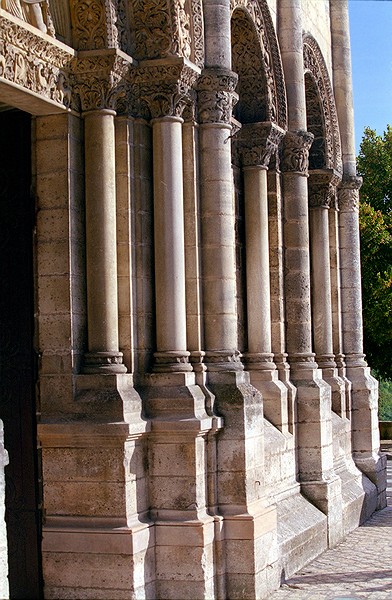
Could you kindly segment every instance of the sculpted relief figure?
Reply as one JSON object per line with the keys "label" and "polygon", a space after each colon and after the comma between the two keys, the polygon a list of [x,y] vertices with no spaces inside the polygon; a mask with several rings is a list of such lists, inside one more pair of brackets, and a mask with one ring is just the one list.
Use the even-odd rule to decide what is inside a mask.
{"label": "sculpted relief figure", "polygon": [[47,0],[1,0],[1,7],[15,16],[27,22],[36,27],[41,31],[50,35],[54,35],[53,26],[50,17]]}

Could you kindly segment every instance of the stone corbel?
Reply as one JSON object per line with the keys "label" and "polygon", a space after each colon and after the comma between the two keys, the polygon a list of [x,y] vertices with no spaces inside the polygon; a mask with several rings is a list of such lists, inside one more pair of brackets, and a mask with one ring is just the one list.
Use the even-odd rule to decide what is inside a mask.
{"label": "stone corbel", "polygon": [[198,111],[200,123],[231,123],[232,111],[234,105],[238,100],[238,95],[234,92],[238,81],[238,76],[232,71],[224,69],[205,69],[202,74],[198,82],[197,88],[198,94]]}
{"label": "stone corbel", "polygon": [[236,135],[236,142],[238,145],[243,167],[254,166],[260,166],[268,168],[272,156],[275,155],[285,134],[284,130],[272,122],[261,122],[243,125],[240,132]]}
{"label": "stone corbel", "polygon": [[332,208],[336,208],[336,189],[340,179],[339,173],[332,169],[322,169],[318,170],[313,170],[309,171],[309,189],[308,200],[310,208],[323,208],[327,209]]}
{"label": "stone corbel", "polygon": [[94,110],[107,109],[123,112],[127,111],[131,89],[131,83],[132,59],[120,51],[113,49],[99,52],[78,52],[78,58],[73,61],[71,72],[71,77],[75,94],[79,100],[77,108],[83,112]]}
{"label": "stone corbel", "polygon": [[301,130],[301,131],[292,132],[288,131],[285,136],[282,165],[282,170],[286,172],[292,172],[307,176],[308,175],[309,157],[309,151],[314,139],[313,134],[309,132]]}
{"label": "stone corbel", "polygon": [[133,111],[138,116],[147,116],[144,109],[148,108],[148,117],[155,119],[169,116],[181,117],[186,108],[188,118],[194,118],[195,92],[193,87],[201,72],[196,66],[182,58],[171,58],[142,62],[138,69],[134,69],[132,82],[133,96],[135,100]]}
{"label": "stone corbel", "polygon": [[338,195],[338,200],[339,210],[342,212],[358,212],[359,208],[359,191],[362,184],[362,178],[358,176],[353,176],[344,178],[339,188]]}

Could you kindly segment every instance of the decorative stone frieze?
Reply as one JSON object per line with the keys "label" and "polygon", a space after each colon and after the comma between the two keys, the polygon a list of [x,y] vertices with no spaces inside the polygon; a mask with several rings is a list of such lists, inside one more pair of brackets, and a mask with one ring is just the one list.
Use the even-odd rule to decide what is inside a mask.
{"label": "decorative stone frieze", "polygon": [[202,123],[225,123],[230,124],[232,115],[232,108],[234,104],[238,99],[235,89],[238,81],[238,77],[234,72],[224,69],[205,69],[198,82],[197,88],[198,92],[198,107],[199,121]]}
{"label": "decorative stone frieze", "polygon": [[294,172],[307,175],[308,173],[309,157],[309,151],[313,141],[314,137],[312,133],[305,131],[298,131],[294,132],[287,132],[284,139],[284,147],[282,165],[282,170],[286,172]]}
{"label": "decorative stone frieze", "polygon": [[237,137],[237,142],[242,159],[242,167],[253,166],[261,166],[268,167],[272,156],[275,155],[284,136],[284,131],[276,125],[270,122],[256,123],[244,125]]}
{"label": "decorative stone frieze", "polygon": [[315,170],[309,172],[309,190],[308,199],[310,208],[325,208],[327,209],[336,207],[336,188],[340,180],[339,174],[332,170]]}
{"label": "decorative stone frieze", "polygon": [[362,178],[358,176],[351,176],[353,177],[344,178],[338,192],[338,200],[339,208],[341,212],[357,212],[359,209],[359,191],[362,184]]}
{"label": "decorative stone frieze", "polygon": [[132,62],[130,58],[118,50],[112,49],[100,53],[80,52],[77,59],[73,60],[71,78],[75,95],[74,100],[75,108],[84,111],[103,109],[108,109],[124,112],[128,107],[131,90],[131,74]]}
{"label": "decorative stone frieze", "polygon": [[133,102],[130,110],[137,115],[147,118],[161,118],[165,116],[181,117],[186,106],[192,114],[196,96],[193,87],[200,73],[196,67],[183,59],[160,60],[142,63],[139,68],[134,70],[132,74],[132,82]]}
{"label": "decorative stone frieze", "polygon": [[0,77],[3,81],[18,85],[30,91],[61,105],[69,106],[71,98],[67,74],[67,69],[75,54],[63,45],[56,42],[51,43],[37,32],[28,27],[23,27],[15,18],[0,9]]}
{"label": "decorative stone frieze", "polygon": [[308,120],[310,111],[315,110],[318,114],[320,106],[322,114],[325,144],[325,154],[323,158],[323,162],[326,168],[332,168],[342,174],[342,158],[339,127],[335,102],[334,95],[326,64],[320,49],[313,37],[309,35],[305,35],[303,41],[304,68],[311,76],[317,89],[318,97],[314,99],[313,103],[307,104]]}
{"label": "decorative stone frieze", "polygon": [[147,2],[140,0],[130,3],[131,43],[131,54],[140,60],[147,59],[164,58],[170,56],[180,56],[190,60],[201,68],[204,62],[203,19],[202,4],[201,0],[159,0]]}

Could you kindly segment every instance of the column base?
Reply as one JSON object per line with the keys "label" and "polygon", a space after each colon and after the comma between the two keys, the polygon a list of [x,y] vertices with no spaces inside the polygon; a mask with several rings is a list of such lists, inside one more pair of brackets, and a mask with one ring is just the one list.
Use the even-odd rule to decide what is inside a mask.
{"label": "column base", "polygon": [[109,352],[90,352],[84,355],[84,359],[83,363],[82,372],[86,374],[115,374],[126,373],[127,369],[123,362],[123,353],[111,351]]}
{"label": "column base", "polygon": [[355,464],[370,480],[377,487],[377,509],[385,508],[386,504],[386,464],[384,456],[380,454],[380,444],[378,420],[378,382],[371,376],[370,369],[366,364],[363,355],[352,355],[346,354],[346,374],[352,385],[352,438],[353,456]]}
{"label": "column base", "polygon": [[342,487],[340,477],[333,476],[326,481],[301,481],[301,492],[322,512],[327,516],[328,544],[329,547],[334,547],[342,541],[344,536],[343,527]]}
{"label": "column base", "polygon": [[95,519],[84,519],[63,518],[59,519],[48,519],[43,528],[42,553],[45,584],[45,598],[68,598],[76,600],[82,598],[94,600],[111,598],[116,599],[154,600],[156,596],[155,579],[154,531],[151,523],[136,522],[130,526],[120,526]]}
{"label": "column base", "polygon": [[344,382],[338,375],[336,364],[333,359],[333,356],[328,360],[326,356],[317,356],[316,359],[318,367],[322,369],[322,378],[331,388],[332,410],[341,417],[346,417],[346,387]]}
{"label": "column base", "polygon": [[206,513],[210,484],[207,468],[207,440],[211,431],[222,426],[221,419],[206,412],[206,398],[201,388],[195,384],[195,374],[191,372],[149,374],[145,379],[142,391],[146,412],[151,419],[151,431],[149,438],[150,515],[155,524],[156,536],[156,590],[158,598],[189,599],[197,598],[207,600],[214,598],[215,574],[214,518]]}

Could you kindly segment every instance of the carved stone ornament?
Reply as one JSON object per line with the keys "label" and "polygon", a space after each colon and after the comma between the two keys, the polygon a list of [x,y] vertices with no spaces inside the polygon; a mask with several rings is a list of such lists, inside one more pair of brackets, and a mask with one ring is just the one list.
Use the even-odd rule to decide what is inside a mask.
{"label": "carved stone ornament", "polygon": [[226,351],[206,351],[204,361],[207,367],[207,371],[242,371],[244,367],[241,361],[241,353],[237,350],[232,351],[228,350]]}
{"label": "carved stone ornament", "polygon": [[164,60],[146,61],[132,71],[132,93],[133,103],[130,109],[133,115],[145,118],[162,118],[168,116],[174,116],[181,117],[186,106],[192,112],[195,102],[195,94],[193,87],[200,73],[196,67],[184,59],[174,57]]}
{"label": "carved stone ornament", "polygon": [[338,200],[339,210],[342,212],[357,212],[359,209],[359,191],[362,184],[362,177],[356,176],[344,178],[342,182],[338,191]]}
{"label": "carved stone ornament", "polygon": [[155,373],[164,372],[175,372],[192,371],[192,366],[189,361],[190,354],[188,351],[180,352],[171,352],[154,352],[154,363],[153,370]]}
{"label": "carved stone ornament", "polygon": [[60,105],[68,107],[71,101],[71,94],[66,71],[74,56],[74,52],[65,48],[53,39],[53,43],[44,38],[39,32],[35,33],[31,30],[20,25],[20,21],[4,11],[0,11],[0,78],[22,87]]}
{"label": "carved stone ornament", "polygon": [[77,103],[76,108],[82,111],[86,111],[102,109],[112,109],[120,113],[128,110],[131,82],[132,60],[117,50],[113,49],[98,53],[90,52],[78,52],[78,58],[72,62],[71,82]]}
{"label": "carved stone ornament", "polygon": [[280,127],[270,122],[255,123],[244,125],[241,129],[240,133],[236,135],[236,142],[238,145],[243,167],[252,166],[262,166],[267,168],[270,162],[271,157],[276,153],[285,133]]}
{"label": "carved stone ornament", "polygon": [[41,31],[53,37],[55,36],[55,32],[49,6],[48,0],[0,0],[0,8],[5,10],[14,16],[36,27]]}
{"label": "carved stone ornament", "polygon": [[237,75],[230,70],[222,69],[205,69],[198,81],[197,89],[198,93],[198,113],[200,123],[225,123],[230,124],[231,120],[233,104],[237,101],[238,97],[235,91],[238,79]]}
{"label": "carved stone ornament", "polygon": [[287,132],[284,139],[284,148],[282,164],[282,170],[286,172],[295,172],[303,174],[308,174],[308,168],[309,150],[312,144],[314,137],[312,133],[305,131],[297,131],[295,132]]}
{"label": "carved stone ornament", "polygon": [[74,46],[81,50],[88,50],[118,47],[118,31],[116,26],[117,16],[117,0],[72,0],[70,4]]}
{"label": "carved stone ornament", "polygon": [[[261,57],[263,72],[265,80],[267,95],[265,101],[266,119],[275,122],[283,129],[287,129],[287,104],[282,63],[274,26],[269,10],[267,2],[256,0],[232,0],[230,2],[232,13],[239,9],[246,13],[252,22],[256,32],[259,44],[258,53]],[[247,50],[245,46],[239,53],[246,60]],[[252,68],[252,61],[248,62],[249,68]],[[244,82],[245,88],[244,92],[248,88],[248,84]]]}
{"label": "carved stone ornament", "polygon": [[336,190],[337,186],[340,181],[340,174],[331,169],[329,170],[323,169],[325,170],[315,170],[309,171],[309,178],[308,189],[309,187],[308,199],[310,208],[336,208]]}
{"label": "carved stone ornament", "polygon": [[138,0],[129,3],[131,30],[131,54],[139,60],[162,58],[173,56],[179,56],[190,60],[201,69],[204,62],[204,42],[202,0]]}
{"label": "carved stone ornament", "polygon": [[[303,48],[305,73],[308,72],[313,80],[318,93],[316,112],[320,108],[322,112],[322,119],[324,127],[323,135],[325,143],[325,149],[324,164],[320,166],[343,173],[340,135],[335,101],[327,67],[321,51],[317,43],[312,36],[306,34],[303,40]],[[315,102],[306,105],[308,112],[315,106]]]}

